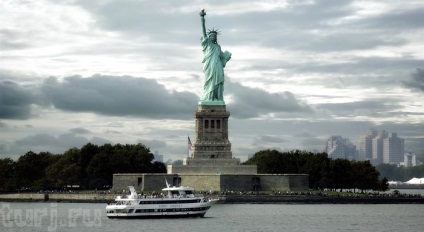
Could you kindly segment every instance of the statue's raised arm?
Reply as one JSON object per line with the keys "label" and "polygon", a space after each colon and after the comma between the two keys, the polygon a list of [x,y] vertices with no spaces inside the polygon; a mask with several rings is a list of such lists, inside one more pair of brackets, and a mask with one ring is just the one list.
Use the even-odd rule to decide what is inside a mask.
{"label": "statue's raised arm", "polygon": [[202,28],[202,36],[201,40],[202,48],[204,56],[202,63],[204,64],[203,68],[204,76],[203,92],[199,102],[199,104],[204,105],[225,105],[223,98],[224,84],[224,68],[226,64],[231,58],[231,53],[227,51],[222,52],[221,48],[217,41],[218,30],[213,29],[206,32],[205,21],[205,17],[206,13],[204,9],[202,9],[199,14],[201,18]]}
{"label": "statue's raised arm", "polygon": [[203,37],[206,37],[207,36],[206,33],[205,21],[205,17],[203,17],[207,14],[206,13],[204,8],[202,8],[199,14],[201,18],[202,28],[202,33]]}

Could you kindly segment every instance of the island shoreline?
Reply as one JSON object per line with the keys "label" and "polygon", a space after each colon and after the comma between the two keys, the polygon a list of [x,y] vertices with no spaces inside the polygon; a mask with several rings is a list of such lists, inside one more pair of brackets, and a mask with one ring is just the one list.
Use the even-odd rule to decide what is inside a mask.
{"label": "island shoreline", "polygon": [[[360,196],[332,195],[330,196],[322,195],[247,195],[207,195],[208,198],[219,198],[219,204],[424,204],[424,197],[420,195],[398,195],[382,196],[378,195],[374,196]],[[17,193],[15,194],[0,194],[0,202],[44,202],[49,203],[53,202],[72,203],[112,203],[118,194],[57,194],[35,193]]]}

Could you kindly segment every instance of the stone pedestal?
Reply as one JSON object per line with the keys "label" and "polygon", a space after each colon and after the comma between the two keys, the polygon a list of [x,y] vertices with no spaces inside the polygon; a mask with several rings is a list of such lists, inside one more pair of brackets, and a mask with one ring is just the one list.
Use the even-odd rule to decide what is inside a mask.
{"label": "stone pedestal", "polygon": [[195,128],[196,138],[193,147],[193,159],[232,159],[231,144],[228,138],[228,121],[230,113],[226,111],[225,105],[198,105],[198,108],[194,115],[195,117]]}
{"label": "stone pedestal", "polygon": [[226,107],[225,104],[208,104],[199,104],[197,110],[194,114],[195,118],[195,131],[196,137],[192,149],[193,149],[193,153],[192,157],[183,160],[183,165],[173,166],[175,165],[168,165],[167,170],[168,174],[192,173],[203,174],[257,174],[257,169],[256,165],[240,165],[240,159],[232,157],[231,144],[228,138],[228,121],[230,113],[226,111]]}

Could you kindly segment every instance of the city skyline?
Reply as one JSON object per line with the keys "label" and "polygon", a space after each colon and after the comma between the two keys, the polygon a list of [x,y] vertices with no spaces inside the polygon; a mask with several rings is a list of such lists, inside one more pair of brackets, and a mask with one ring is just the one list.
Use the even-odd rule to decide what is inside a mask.
{"label": "city skyline", "polygon": [[370,2],[358,1],[217,1],[213,3],[161,1],[154,2],[126,0],[116,1],[74,1],[70,0],[18,1],[4,0],[0,6],[0,158],[11,157],[15,159],[29,151],[61,153],[73,147],[80,147],[89,142],[96,144],[111,143],[133,144],[141,143],[168,159],[177,160],[187,156],[187,135],[194,141],[194,114],[202,89],[202,54],[200,42],[201,31],[199,13],[202,7],[206,8],[207,29],[219,28],[218,41],[222,49],[232,52],[232,59],[225,68],[226,76],[224,99],[231,115],[229,119],[229,139],[232,144],[233,156],[245,160],[251,154],[262,149],[277,149],[283,151],[297,149],[322,151],[325,140],[332,135],[340,135],[359,145],[359,137],[371,128],[393,132],[405,139],[405,151],[424,152],[424,17],[424,2],[416,0],[405,3],[397,1]]}
{"label": "city skyline", "polygon": [[398,164],[404,162],[405,154],[414,152],[404,150],[404,139],[400,137],[394,132],[388,132],[384,130],[380,131],[374,129],[370,129],[360,137],[358,147],[351,143],[350,138],[344,138],[341,136],[332,136],[328,139],[324,150],[332,159],[341,158],[352,160],[369,160],[372,164],[377,165],[382,163],[389,164]]}

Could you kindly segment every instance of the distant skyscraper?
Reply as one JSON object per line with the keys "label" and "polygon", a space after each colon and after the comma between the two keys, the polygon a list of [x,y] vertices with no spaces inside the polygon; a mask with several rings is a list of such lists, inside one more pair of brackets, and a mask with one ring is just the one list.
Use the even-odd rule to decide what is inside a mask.
{"label": "distant skyscraper", "polygon": [[372,141],[378,134],[377,130],[371,129],[369,130],[368,130],[367,134],[363,136],[360,138],[359,147],[359,159],[362,160],[372,160],[373,156],[372,151]]}
{"label": "distant skyscraper", "polygon": [[163,163],[163,155],[159,155],[157,150],[156,152],[155,150],[154,157],[154,161],[161,162]]}
{"label": "distant skyscraper", "polygon": [[349,159],[351,160],[356,158],[356,146],[351,143],[349,139],[345,138],[343,138],[340,136],[332,136],[327,140],[326,144],[325,151],[328,155],[331,158],[336,159],[338,158]]}
{"label": "distant skyscraper", "polygon": [[388,137],[388,132],[384,131],[378,132],[378,135],[374,138],[372,140],[372,160],[374,164],[379,164],[383,162],[383,140]]}
{"label": "distant skyscraper", "polygon": [[416,154],[413,152],[405,152],[404,155],[404,162],[400,165],[407,167],[412,167],[417,166]]}
{"label": "distant skyscraper", "polygon": [[399,164],[404,161],[404,139],[399,138],[396,133],[390,133],[388,137],[383,140],[383,161],[384,163],[388,163]]}
{"label": "distant skyscraper", "polygon": [[399,138],[396,133],[389,133],[385,131],[379,132],[373,129],[368,130],[366,135],[365,135],[360,138],[359,149],[359,155],[361,160],[370,160],[373,164],[377,165],[381,163],[388,163],[399,164],[404,161],[404,139]]}

